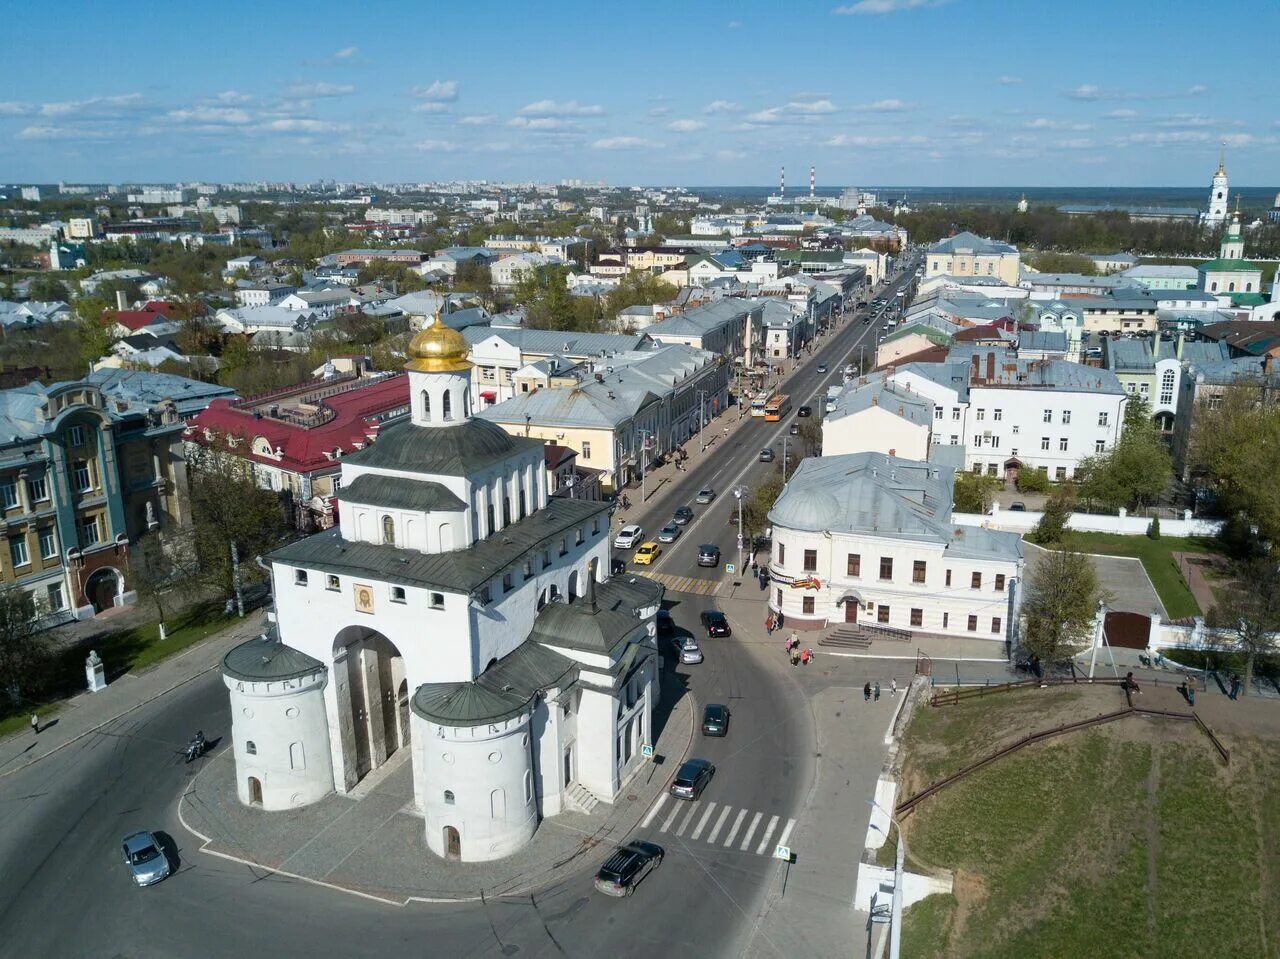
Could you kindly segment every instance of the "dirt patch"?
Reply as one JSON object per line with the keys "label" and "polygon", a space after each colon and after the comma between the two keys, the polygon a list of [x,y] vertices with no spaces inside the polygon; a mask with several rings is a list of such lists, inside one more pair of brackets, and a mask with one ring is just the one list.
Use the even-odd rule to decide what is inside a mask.
{"label": "dirt patch", "polygon": [[963,938],[966,924],[970,916],[987,898],[986,885],[982,877],[973,872],[959,869],[953,876],[953,894],[958,902],[947,926],[948,937],[958,941]]}

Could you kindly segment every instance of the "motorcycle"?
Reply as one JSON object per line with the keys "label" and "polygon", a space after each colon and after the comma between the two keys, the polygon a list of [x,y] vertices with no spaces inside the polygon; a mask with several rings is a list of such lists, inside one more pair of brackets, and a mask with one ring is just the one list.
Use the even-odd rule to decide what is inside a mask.
{"label": "motorcycle", "polygon": [[188,741],[185,750],[185,762],[189,763],[201,757],[205,751],[207,743],[202,733],[198,733],[197,735]]}

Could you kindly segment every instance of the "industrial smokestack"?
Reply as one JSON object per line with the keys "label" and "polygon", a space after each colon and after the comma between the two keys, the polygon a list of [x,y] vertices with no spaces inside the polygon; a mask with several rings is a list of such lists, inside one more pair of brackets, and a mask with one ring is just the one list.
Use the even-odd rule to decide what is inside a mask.
{"label": "industrial smokestack", "polygon": [[809,182],[810,190],[809,196],[811,200],[815,198],[815,167],[811,165]]}
{"label": "industrial smokestack", "polygon": [[785,198],[785,164],[780,169],[780,198]]}

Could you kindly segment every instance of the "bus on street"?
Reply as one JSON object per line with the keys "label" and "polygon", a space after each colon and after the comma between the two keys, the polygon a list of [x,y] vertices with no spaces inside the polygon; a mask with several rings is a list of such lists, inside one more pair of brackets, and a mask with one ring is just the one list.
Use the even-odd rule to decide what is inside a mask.
{"label": "bus on street", "polygon": [[784,394],[778,394],[765,406],[764,415],[765,422],[779,422],[790,410],[791,406],[790,397]]}
{"label": "bus on street", "polygon": [[751,415],[754,417],[764,417],[766,414],[766,408],[775,397],[777,393],[777,386],[767,387],[757,391],[754,395],[751,402]]}

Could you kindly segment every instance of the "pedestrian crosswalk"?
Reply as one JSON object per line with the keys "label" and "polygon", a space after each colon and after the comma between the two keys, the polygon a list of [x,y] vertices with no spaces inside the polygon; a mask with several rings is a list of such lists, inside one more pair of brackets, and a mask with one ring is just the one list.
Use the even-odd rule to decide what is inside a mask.
{"label": "pedestrian crosswalk", "polygon": [[659,833],[683,840],[760,856],[771,855],[775,846],[787,843],[796,824],[796,819],[760,812],[704,800],[689,802],[673,799],[669,793],[662,793],[640,822],[641,829],[655,828]]}
{"label": "pedestrian crosswalk", "polygon": [[720,588],[721,582],[717,580],[709,580],[692,577],[642,571],[641,575],[659,582],[672,591],[684,593],[709,596],[717,594]]}

